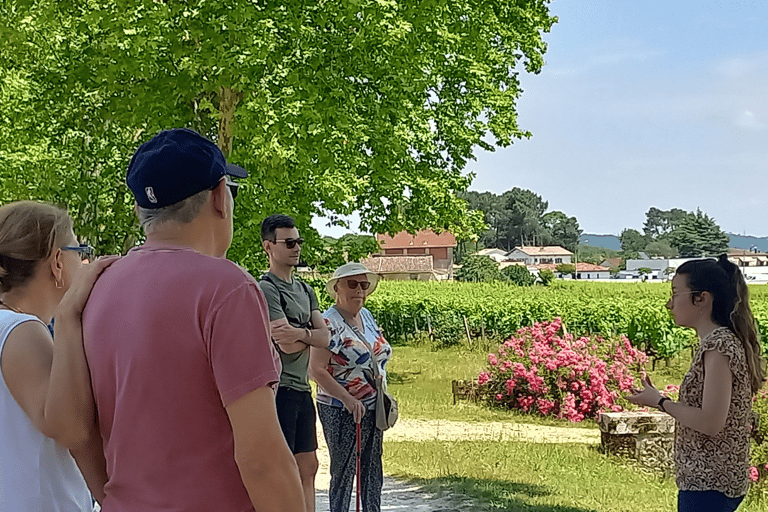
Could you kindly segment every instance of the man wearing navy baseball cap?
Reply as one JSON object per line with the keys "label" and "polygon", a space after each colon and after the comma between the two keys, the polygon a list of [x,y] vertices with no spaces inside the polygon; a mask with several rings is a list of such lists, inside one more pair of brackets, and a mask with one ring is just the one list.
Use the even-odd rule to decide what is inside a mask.
{"label": "man wearing navy baseball cap", "polygon": [[305,505],[297,466],[278,423],[274,393],[280,374],[280,360],[270,339],[266,302],[254,278],[224,257],[232,239],[232,218],[236,185],[230,177],[246,178],[245,169],[227,163],[217,145],[190,129],[163,131],[139,147],[128,166],[127,182],[134,195],[138,216],[146,235],[146,244],[133,249],[108,269],[95,285],[83,315],[84,342],[96,407],[106,462],[103,509],[129,512],[238,510],[305,511]]}

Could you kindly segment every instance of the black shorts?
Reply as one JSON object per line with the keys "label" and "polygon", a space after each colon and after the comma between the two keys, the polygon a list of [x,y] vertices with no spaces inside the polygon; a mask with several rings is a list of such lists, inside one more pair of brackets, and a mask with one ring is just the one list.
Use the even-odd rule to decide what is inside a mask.
{"label": "black shorts", "polygon": [[299,391],[286,387],[279,387],[276,396],[276,407],[280,425],[289,447],[293,454],[311,452],[317,450],[316,421],[316,413],[313,399],[310,392]]}

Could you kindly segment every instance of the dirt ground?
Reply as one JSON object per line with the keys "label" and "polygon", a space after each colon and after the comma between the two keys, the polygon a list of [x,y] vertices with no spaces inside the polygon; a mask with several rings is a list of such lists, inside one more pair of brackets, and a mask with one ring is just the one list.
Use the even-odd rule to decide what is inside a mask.
{"label": "dirt ground", "polygon": [[[598,431],[589,429],[492,422],[463,422],[443,420],[415,420],[403,418],[391,429],[385,433],[385,438],[388,442],[437,440],[441,441],[464,440],[516,440],[530,442],[553,443],[600,443],[600,435]],[[382,512],[455,512],[476,510],[481,508],[470,500],[460,496],[443,495],[437,496],[416,485],[385,476],[382,494]],[[316,480],[316,511],[324,512],[329,510],[327,494],[330,480],[328,451],[323,438],[321,425],[318,421],[318,457],[320,466]],[[350,511],[355,512],[355,498],[354,491],[350,503]]]}

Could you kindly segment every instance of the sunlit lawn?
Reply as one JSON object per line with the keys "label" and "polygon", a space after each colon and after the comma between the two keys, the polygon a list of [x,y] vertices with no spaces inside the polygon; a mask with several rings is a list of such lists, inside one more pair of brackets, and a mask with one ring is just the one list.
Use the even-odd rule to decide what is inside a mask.
{"label": "sunlit lawn", "polygon": [[[475,441],[385,442],[385,470],[388,474],[419,481],[435,492],[448,492],[477,499],[486,508],[493,510],[549,512],[624,511],[667,511],[675,509],[676,489],[673,479],[643,471],[627,462],[599,453],[597,445]],[[484,405],[463,401],[453,406],[451,387],[452,379],[474,379],[485,366],[490,347],[457,347],[433,352],[427,347],[397,346],[388,367],[390,389],[399,401],[402,418],[445,419],[459,421],[503,421],[597,429],[595,422],[587,421],[580,424],[488,408]],[[679,384],[687,368],[689,354],[684,354],[667,367],[662,361],[651,375],[656,385]]]}

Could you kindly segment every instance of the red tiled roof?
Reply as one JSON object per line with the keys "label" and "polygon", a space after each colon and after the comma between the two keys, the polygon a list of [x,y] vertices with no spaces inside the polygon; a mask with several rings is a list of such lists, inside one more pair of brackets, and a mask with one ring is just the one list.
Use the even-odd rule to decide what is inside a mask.
{"label": "red tiled roof", "polygon": [[369,270],[375,273],[417,272],[433,272],[433,261],[431,255],[420,255],[418,256],[380,256],[372,257],[362,260],[361,263]]}
{"label": "red tiled roof", "polygon": [[386,234],[380,234],[376,236],[383,249],[396,249],[420,247],[456,247],[457,243],[453,234],[447,231],[437,234],[430,230],[422,230],[413,235],[405,231],[397,233],[393,238]]}

